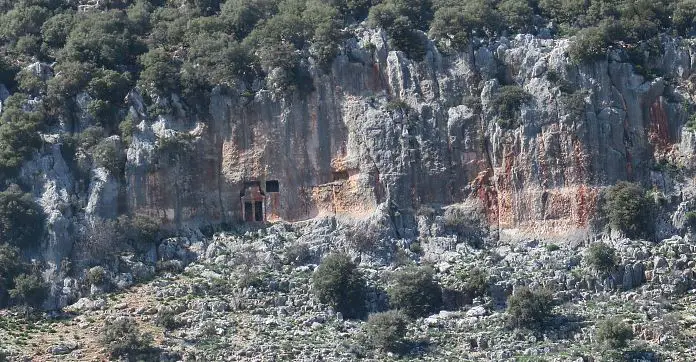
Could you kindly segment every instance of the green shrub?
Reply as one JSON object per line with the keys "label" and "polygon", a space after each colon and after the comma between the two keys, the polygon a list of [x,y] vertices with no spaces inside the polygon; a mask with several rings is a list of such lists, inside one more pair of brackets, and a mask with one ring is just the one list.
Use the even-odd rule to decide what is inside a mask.
{"label": "green shrub", "polygon": [[120,148],[115,140],[106,138],[99,142],[92,150],[93,159],[98,167],[104,167],[116,177],[122,173],[125,161],[125,155],[121,152]]}
{"label": "green shrub", "polygon": [[474,268],[467,273],[461,276],[463,283],[464,289],[463,291],[473,297],[479,297],[483,296],[488,292],[489,288],[489,277],[488,273],[484,270],[480,268]]}
{"label": "green shrub", "polygon": [[603,321],[598,324],[596,332],[596,340],[599,342],[612,349],[621,349],[626,347],[628,343],[633,337],[633,333],[631,327],[618,318],[611,318]]}
{"label": "green shrub", "polygon": [[130,218],[129,224],[132,235],[132,241],[143,245],[149,245],[158,241],[157,239],[161,229],[160,223],[154,218],[144,215],[136,214]]}
{"label": "green shrub", "polygon": [[55,49],[63,47],[66,42],[74,23],[74,14],[69,12],[57,14],[48,19],[42,26],[41,31],[43,42],[48,46]]}
{"label": "green shrub", "polygon": [[544,327],[552,312],[554,305],[554,300],[550,291],[544,290],[533,291],[526,287],[520,287],[507,299],[507,311],[510,325],[519,328],[539,329]]}
{"label": "green shrub", "polygon": [[586,262],[596,270],[605,274],[612,272],[615,268],[617,264],[617,257],[614,248],[602,242],[593,243],[588,249],[585,256]]}
{"label": "green shrub", "polygon": [[86,88],[94,71],[93,67],[88,64],[72,61],[67,61],[59,63],[55,66],[54,70],[56,74],[47,81],[47,90],[49,97],[53,98],[58,107],[65,107],[66,103],[74,105],[73,97]]}
{"label": "green shrub", "polygon": [[392,284],[387,291],[389,298],[390,305],[395,308],[403,311],[408,315],[412,317],[420,317],[428,315],[439,310],[442,305],[442,294],[441,289],[437,282],[433,280],[433,272],[430,268],[410,266],[394,273],[392,277]]}
{"label": "green shrub", "polygon": [[105,284],[108,280],[107,276],[106,271],[103,267],[99,266],[92,268],[88,270],[86,278],[87,282],[91,285],[95,285],[100,286]]}
{"label": "green shrub", "polygon": [[390,0],[372,7],[369,13],[369,23],[374,27],[381,27],[386,31],[390,42],[393,47],[404,52],[411,58],[417,60],[421,60],[425,54],[425,46],[424,39],[414,30],[431,16],[429,12],[418,14],[414,7],[405,6],[406,2],[394,1]]}
{"label": "green shrub", "polygon": [[313,256],[308,244],[304,243],[294,244],[288,247],[285,251],[285,263],[293,265],[304,265],[310,262]]}
{"label": "green shrub", "polygon": [[319,300],[323,303],[329,304],[342,313],[346,318],[359,318],[363,317],[366,311],[365,304],[365,282],[357,267],[346,254],[333,254],[326,257],[314,272],[312,279],[313,288]]}
{"label": "green shrub", "polygon": [[364,332],[369,342],[373,347],[392,352],[398,351],[402,345],[406,334],[408,323],[408,317],[401,311],[392,310],[385,312],[371,314],[364,326]]}
{"label": "green shrub", "polygon": [[155,324],[162,327],[166,330],[174,330],[180,328],[185,324],[182,321],[177,319],[176,315],[177,314],[170,310],[160,309],[157,314],[155,320]]}
{"label": "green shrub", "polygon": [[385,109],[389,112],[396,112],[394,111],[405,112],[411,110],[411,108],[405,101],[398,99],[396,100],[392,100],[387,103],[385,107]]}
{"label": "green shrub", "polygon": [[479,215],[464,207],[452,206],[446,209],[443,216],[444,222],[444,226],[450,231],[455,233],[460,237],[466,240],[467,243],[473,247],[477,248],[481,248],[484,242],[482,229],[480,224]]}
{"label": "green shrub", "polygon": [[153,340],[151,335],[140,332],[136,324],[132,319],[126,318],[120,318],[112,321],[107,321],[102,329],[100,341],[108,354],[113,359],[117,359],[120,357],[125,357],[129,360],[149,360],[143,358],[151,355],[153,351],[152,342]]}
{"label": "green shrub", "polygon": [[[430,26],[430,35],[437,40],[445,40],[449,41],[451,47],[456,50],[463,50],[472,36],[480,36],[493,35],[502,27],[500,14],[496,10],[491,1],[487,0],[472,0],[474,1],[444,3],[437,8],[432,22]],[[507,14],[513,16],[512,11]]]}
{"label": "green shrub", "polygon": [[562,248],[558,245],[553,243],[549,243],[544,245],[545,249],[549,252],[552,252],[560,250]]}
{"label": "green shrub", "polygon": [[677,34],[687,37],[694,32],[696,24],[695,20],[696,18],[696,1],[692,0],[684,0],[676,3],[672,20],[672,24]]}
{"label": "green shrub", "polygon": [[8,291],[11,287],[14,278],[22,272],[25,268],[21,261],[18,248],[7,244],[0,244],[0,307],[5,306],[9,296]]}
{"label": "green shrub", "polygon": [[540,0],[538,5],[543,14],[544,14],[550,18],[562,23],[574,23],[580,19],[585,12],[586,0]]}
{"label": "green shrub", "polygon": [[39,244],[43,235],[45,218],[43,211],[34,201],[30,194],[23,193],[18,187],[14,186],[0,193],[0,241],[16,246],[22,249],[33,247]]}
{"label": "green shrub", "polygon": [[6,86],[7,88],[12,89],[15,84],[15,77],[19,70],[9,61],[4,57],[0,57],[0,83]]}
{"label": "green shrub", "polygon": [[627,237],[631,238],[648,237],[652,235],[653,227],[651,218],[653,203],[646,195],[645,191],[640,185],[633,183],[622,181],[606,190],[605,197],[604,210],[611,226],[625,233]]}
{"label": "green shrub", "polygon": [[3,102],[3,111],[0,117],[0,179],[7,178],[15,175],[18,169],[26,159],[28,159],[32,154],[41,144],[41,139],[38,133],[45,115],[39,110],[35,110],[28,112],[24,111],[22,105],[27,98],[26,94],[16,93]]}
{"label": "green shrub", "polygon": [[44,7],[38,6],[25,6],[16,6],[11,10],[3,14],[0,18],[0,37],[11,41],[23,36],[31,34],[39,34],[43,23],[49,18],[50,14],[49,10]]}
{"label": "green shrub", "polygon": [[423,249],[420,242],[416,241],[415,241],[410,244],[409,245],[409,249],[412,253],[417,254],[421,254],[423,253]]}
{"label": "green shrub", "polygon": [[612,41],[612,37],[611,32],[619,30],[615,27],[612,27],[608,25],[601,25],[603,26],[592,27],[580,30],[577,34],[574,42],[570,46],[568,50],[569,56],[572,61],[576,63],[588,62],[602,58],[606,56],[607,50]]}
{"label": "green shrub", "polygon": [[498,5],[498,9],[505,24],[512,30],[518,32],[526,32],[532,30],[534,22],[533,20],[534,12],[528,0],[503,0]]}
{"label": "green shrub", "polygon": [[75,23],[67,39],[65,47],[60,51],[59,61],[71,60],[91,63],[98,66],[103,66],[109,69],[115,69],[121,65],[133,65],[137,56],[147,49],[132,31],[132,25],[124,12],[112,10],[104,12],[89,12],[80,14],[76,19]]}
{"label": "green shrub", "polygon": [[19,71],[16,76],[16,79],[19,90],[33,96],[38,96],[42,95],[46,93],[46,83],[42,80],[40,76],[36,75],[33,67],[29,67],[31,68],[26,68]]}
{"label": "green shrub", "polygon": [[530,102],[532,99],[531,95],[524,91],[520,86],[512,85],[508,85],[500,88],[491,101],[491,106],[493,111],[498,117],[498,124],[503,128],[512,129],[518,126],[516,120],[519,116],[520,107],[524,104]]}
{"label": "green shrub", "polygon": [[152,93],[166,95],[172,93],[178,92],[179,88],[179,72],[178,65],[168,53],[162,49],[152,49],[147,53],[141,56],[139,60],[142,67],[138,84],[145,90]]}
{"label": "green shrub", "polygon": [[41,276],[33,274],[20,274],[13,279],[14,288],[9,291],[10,296],[16,301],[24,305],[35,308],[41,306],[48,294],[48,286],[41,277]]}
{"label": "green shrub", "polygon": [[696,212],[694,211],[690,211],[685,213],[684,217],[685,221],[684,225],[687,227],[692,229],[692,230],[696,229]]}
{"label": "green shrub", "polygon": [[125,144],[131,144],[133,139],[133,135],[136,129],[136,125],[135,125],[133,120],[129,115],[126,119],[119,123],[119,131],[121,138]]}
{"label": "green shrub", "polygon": [[[121,105],[125,98],[132,88],[133,84],[128,73],[122,73],[110,70],[100,70],[93,73],[93,77],[89,82],[87,86],[87,91],[92,97],[109,103],[115,105]],[[168,74],[162,74],[162,76],[168,76]]]}
{"label": "green shrub", "polygon": [[243,39],[252,32],[258,22],[266,18],[270,17],[273,13],[277,11],[277,3],[272,0],[228,0],[222,5],[221,12],[221,16],[227,25],[228,24],[237,39]]}

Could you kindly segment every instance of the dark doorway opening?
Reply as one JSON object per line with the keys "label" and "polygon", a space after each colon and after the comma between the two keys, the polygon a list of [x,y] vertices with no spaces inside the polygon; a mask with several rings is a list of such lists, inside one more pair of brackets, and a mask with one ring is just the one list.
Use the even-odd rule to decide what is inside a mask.
{"label": "dark doorway opening", "polygon": [[253,206],[251,202],[244,202],[244,211],[245,221],[250,222],[254,221],[254,217]]}
{"label": "dark doorway opening", "polygon": [[254,213],[255,221],[260,222],[264,221],[263,208],[263,202],[259,201],[256,201],[254,207]]}
{"label": "dark doorway opening", "polygon": [[268,192],[279,192],[279,181],[275,180],[268,180],[270,181],[266,181],[266,186],[265,191]]}

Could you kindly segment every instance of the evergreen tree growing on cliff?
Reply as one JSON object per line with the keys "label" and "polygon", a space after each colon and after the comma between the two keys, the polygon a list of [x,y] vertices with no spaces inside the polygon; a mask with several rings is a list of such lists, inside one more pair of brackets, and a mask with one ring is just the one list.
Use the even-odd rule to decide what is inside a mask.
{"label": "evergreen tree growing on cliff", "polygon": [[608,189],[605,195],[605,200],[604,209],[611,227],[621,231],[629,238],[648,238],[652,235],[653,227],[651,217],[653,204],[647,196],[645,191],[639,184],[622,181]]}

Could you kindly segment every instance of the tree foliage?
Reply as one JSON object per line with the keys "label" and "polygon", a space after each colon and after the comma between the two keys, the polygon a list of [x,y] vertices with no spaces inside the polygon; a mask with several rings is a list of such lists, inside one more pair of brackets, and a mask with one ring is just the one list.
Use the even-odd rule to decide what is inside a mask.
{"label": "tree foliage", "polygon": [[19,303],[34,308],[39,308],[48,295],[48,287],[41,277],[40,275],[32,274],[21,274],[14,278],[14,287],[9,292],[11,297]]}
{"label": "tree foliage", "polygon": [[547,290],[539,290],[533,291],[526,287],[520,287],[508,298],[507,305],[507,311],[510,324],[515,327],[522,328],[538,329],[543,328],[551,315],[555,304],[552,294]]}
{"label": "tree foliage", "polygon": [[598,324],[596,332],[596,339],[607,347],[613,349],[621,349],[627,346],[628,342],[634,337],[631,327],[621,320],[617,318],[611,318],[603,321]]}
{"label": "tree foliage", "polygon": [[633,183],[622,181],[607,189],[605,196],[604,210],[611,226],[625,233],[627,237],[631,238],[650,237],[652,233],[652,221],[650,217],[653,203],[647,196],[645,191],[640,185]]}
{"label": "tree foliage", "polygon": [[492,111],[498,116],[498,124],[504,128],[515,128],[519,124],[515,121],[519,118],[521,106],[532,99],[531,95],[529,94],[520,87],[516,85],[507,85],[500,88],[493,98],[491,104]]}
{"label": "tree foliage", "polygon": [[6,191],[0,192],[0,243],[5,243],[16,246],[20,248],[28,248],[37,245],[40,241],[44,231],[44,225],[45,217],[41,208],[37,205],[29,194],[25,194],[17,187],[10,187]]}
{"label": "tree foliage", "polygon": [[365,282],[357,267],[346,254],[333,254],[326,257],[315,271],[312,280],[314,290],[319,300],[323,303],[329,304],[341,312],[348,318],[359,318],[363,317],[366,311],[365,304]]}
{"label": "tree foliage", "polygon": [[588,249],[585,257],[588,264],[601,273],[607,274],[614,270],[618,261],[615,249],[608,245],[602,242],[595,242]]}
{"label": "tree foliage", "polygon": [[390,311],[372,314],[369,317],[364,327],[364,331],[370,344],[374,347],[388,351],[398,351],[402,344],[407,330],[408,322],[408,318],[402,311],[391,310]]}
{"label": "tree foliage", "polygon": [[[141,332],[136,324],[132,319],[124,318],[120,318],[112,321],[107,321],[102,329],[100,341],[112,359],[117,359],[120,357],[125,357],[129,360],[149,360],[152,358],[153,346],[152,347],[153,340],[151,335]],[[150,358],[143,359],[145,356]]]}
{"label": "tree foliage", "polygon": [[392,284],[387,291],[389,298],[390,305],[395,308],[403,311],[408,315],[412,317],[422,317],[439,310],[442,305],[442,294],[441,289],[437,282],[433,279],[433,272],[430,268],[424,267],[407,267],[408,268],[395,272],[392,279]]}

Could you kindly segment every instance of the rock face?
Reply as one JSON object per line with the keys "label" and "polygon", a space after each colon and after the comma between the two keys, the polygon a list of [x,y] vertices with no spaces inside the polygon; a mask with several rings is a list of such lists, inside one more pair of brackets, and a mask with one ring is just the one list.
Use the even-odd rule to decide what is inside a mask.
{"label": "rock face", "polygon": [[[334,63],[329,74],[313,71],[313,93],[279,96],[265,89],[247,97],[216,92],[210,100],[210,117],[203,119],[184,114],[164,116],[154,122],[145,117],[136,94],[131,97],[132,114],[140,117],[139,131],[128,151],[126,198],[130,210],[165,217],[174,223],[233,222],[262,218],[294,221],[332,214],[358,216],[369,215],[381,203],[388,202],[401,210],[415,209],[424,204],[449,204],[472,200],[483,206],[491,225],[503,228],[518,227],[537,232],[553,232],[586,227],[594,211],[599,188],[625,179],[650,183],[655,177],[649,167],[655,158],[669,157],[680,141],[684,119],[682,87],[691,73],[691,44],[665,38],[665,55],[656,57],[650,66],[665,77],[650,79],[636,73],[633,65],[616,50],[604,60],[576,66],[565,54],[569,41],[541,39],[526,35],[473,46],[467,53],[444,56],[431,44],[424,60],[418,63],[389,48],[384,33],[359,29],[345,52]],[[502,129],[491,104],[501,85],[518,84],[533,98],[521,107],[517,128]],[[172,153],[161,147],[161,140],[185,139],[189,144]],[[242,202],[242,197],[253,188],[263,208]],[[365,45],[374,44],[377,48],[371,53]]]}
{"label": "rock face", "polygon": [[[289,94],[276,89],[213,89],[207,113],[189,110],[175,93],[153,98],[161,114],[150,114],[137,88],[128,93],[129,116],[135,129],[129,140],[111,139],[127,155],[123,175],[92,165],[87,154],[65,159],[61,139],[68,126],[44,137],[46,147],[22,167],[21,178],[45,210],[49,230],[39,258],[47,263],[46,277],[53,282],[56,306],[75,299],[76,291],[65,285],[60,264],[81,248],[74,235],[83,230],[100,230],[122,214],[145,214],[182,231],[206,225],[280,220],[299,221],[325,216],[339,216],[336,220],[359,219],[359,231],[412,244],[419,238],[430,238],[431,246],[424,251],[435,260],[460,247],[462,239],[476,239],[484,243],[507,233],[564,235],[590,227],[601,189],[620,180],[638,181],[667,195],[678,212],[656,218],[660,240],[685,227],[694,187],[681,189],[661,164],[695,165],[696,135],[684,127],[689,102],[695,45],[682,39],[662,38],[663,54],[649,56],[642,66],[651,76],[641,75],[625,53],[611,49],[605,59],[581,64],[572,63],[567,54],[569,40],[550,40],[527,35],[473,43],[466,52],[442,55],[431,42],[422,61],[414,61],[390,47],[383,32],[358,27],[329,70],[310,65],[312,92]],[[448,222],[422,215],[420,211],[461,203],[471,227],[457,231],[458,236],[442,236]],[[514,110],[514,119],[503,119],[498,109],[502,90],[516,85],[530,96]],[[93,121],[86,108],[89,95],[77,96],[76,128],[83,129]],[[631,265],[623,269],[621,280],[627,289],[643,282],[641,266]],[[44,80],[54,75],[50,65],[38,63],[31,69]],[[131,270],[123,272],[122,285],[130,284],[139,274]],[[147,257],[153,264],[159,252],[168,255],[169,251],[152,248]],[[0,85],[0,102],[10,94]]]}

